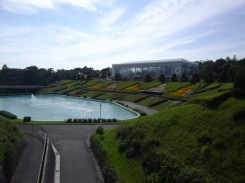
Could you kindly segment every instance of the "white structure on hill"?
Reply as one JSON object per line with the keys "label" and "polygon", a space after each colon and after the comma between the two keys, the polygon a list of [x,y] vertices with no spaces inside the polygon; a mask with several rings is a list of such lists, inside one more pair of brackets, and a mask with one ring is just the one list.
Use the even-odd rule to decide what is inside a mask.
{"label": "white structure on hill", "polygon": [[198,63],[191,62],[186,60],[182,58],[178,59],[173,59],[153,60],[145,61],[131,62],[119,64],[113,64],[112,67],[112,78],[115,78],[116,75],[118,75],[122,78],[127,79],[140,79],[144,78],[145,75],[149,74],[152,78],[156,78],[163,74],[167,80],[171,78],[173,74],[176,74],[179,79],[183,73],[190,77],[192,76],[194,72],[198,72]]}

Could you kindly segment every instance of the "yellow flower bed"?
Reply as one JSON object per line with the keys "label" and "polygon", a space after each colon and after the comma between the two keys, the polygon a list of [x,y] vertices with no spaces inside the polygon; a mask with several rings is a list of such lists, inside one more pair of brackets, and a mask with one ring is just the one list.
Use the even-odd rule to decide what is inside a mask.
{"label": "yellow flower bed", "polygon": [[135,84],[135,85],[130,86],[125,89],[127,90],[134,91],[138,91],[140,89],[140,85],[139,84]]}
{"label": "yellow flower bed", "polygon": [[173,95],[178,96],[183,96],[193,89],[193,85],[189,86],[188,86],[180,89],[170,93]]}
{"label": "yellow flower bed", "polygon": [[89,87],[89,88],[93,89],[97,89],[101,88],[101,84],[100,83],[96,83]]}

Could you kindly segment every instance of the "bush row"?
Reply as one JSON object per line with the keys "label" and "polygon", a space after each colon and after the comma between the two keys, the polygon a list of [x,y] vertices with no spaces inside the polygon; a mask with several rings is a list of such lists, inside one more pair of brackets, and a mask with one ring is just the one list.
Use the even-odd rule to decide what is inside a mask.
{"label": "bush row", "polygon": [[231,93],[230,92],[226,92],[221,94],[217,94],[207,97],[197,98],[190,101],[189,103],[194,103],[202,105],[208,107],[213,107],[217,106],[223,102],[231,96]]}
{"label": "bush row", "polygon": [[100,143],[100,138],[102,138],[102,136],[98,134],[100,130],[95,130],[98,131],[97,135],[92,135],[90,138],[91,144],[91,148],[93,151],[101,169],[102,174],[105,182],[108,183],[114,183],[118,182],[118,178],[115,171],[109,163],[106,157],[106,153],[104,149],[102,147]]}
{"label": "bush row", "polygon": [[3,110],[0,111],[0,115],[1,115],[9,119],[17,119],[17,116],[7,111]]}
{"label": "bush row", "polygon": [[[96,123],[100,122],[100,118],[86,118],[88,119],[84,118],[86,119],[69,119],[65,120],[65,122],[70,123]],[[105,119],[106,118],[101,118],[101,122],[116,122],[120,121],[115,118],[111,118]]]}

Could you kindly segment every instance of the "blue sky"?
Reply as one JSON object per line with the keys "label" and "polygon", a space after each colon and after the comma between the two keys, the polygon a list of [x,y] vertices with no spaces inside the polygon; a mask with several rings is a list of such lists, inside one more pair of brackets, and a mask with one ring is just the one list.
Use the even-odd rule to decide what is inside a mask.
{"label": "blue sky", "polygon": [[111,67],[111,64],[132,61],[175,58],[184,58],[191,61],[222,58],[235,55],[240,59],[245,57],[245,0],[0,0],[0,67],[4,64],[12,68],[24,68],[28,66],[35,65],[40,68],[71,69],[86,66],[101,69],[107,67]]}

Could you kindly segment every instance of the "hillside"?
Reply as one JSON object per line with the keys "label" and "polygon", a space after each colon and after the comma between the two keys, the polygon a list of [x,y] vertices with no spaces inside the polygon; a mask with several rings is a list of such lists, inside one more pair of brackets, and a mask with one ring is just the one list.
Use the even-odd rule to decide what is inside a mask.
{"label": "hillside", "polygon": [[[106,131],[102,136],[96,135],[92,138],[92,142],[98,145],[100,150],[99,155],[103,152],[106,162],[112,167],[105,173],[112,174],[122,182],[182,182],[244,182],[245,180],[245,100],[233,98],[223,93],[221,94],[211,95],[201,98],[189,97],[193,100],[167,110],[162,111],[155,115],[137,118],[138,119],[128,120],[126,125],[122,126],[115,130]],[[205,105],[210,101],[217,101],[217,95],[226,95],[223,102],[214,102],[214,105]]]}

